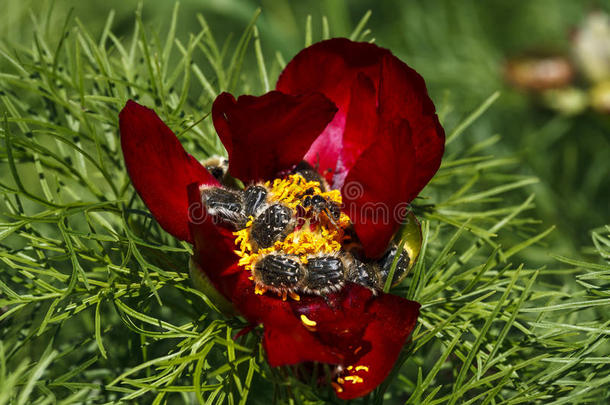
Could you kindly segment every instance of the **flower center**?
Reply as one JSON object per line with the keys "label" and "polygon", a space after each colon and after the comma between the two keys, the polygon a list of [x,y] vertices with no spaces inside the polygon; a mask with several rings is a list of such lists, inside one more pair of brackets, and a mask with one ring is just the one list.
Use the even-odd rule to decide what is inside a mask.
{"label": "flower center", "polygon": [[258,187],[262,193],[266,192],[264,203],[250,215],[244,228],[234,233],[236,237],[237,253],[240,258],[239,265],[252,272],[252,278],[256,284],[256,292],[262,294],[268,290],[278,293],[285,299],[287,295],[298,300],[297,291],[309,293],[323,294],[340,288],[344,279],[344,268],[341,253],[345,230],[351,223],[349,217],[340,210],[342,199],[339,190],[324,191],[324,186],[317,181],[309,181],[299,174],[292,174],[285,178],[269,181]]}

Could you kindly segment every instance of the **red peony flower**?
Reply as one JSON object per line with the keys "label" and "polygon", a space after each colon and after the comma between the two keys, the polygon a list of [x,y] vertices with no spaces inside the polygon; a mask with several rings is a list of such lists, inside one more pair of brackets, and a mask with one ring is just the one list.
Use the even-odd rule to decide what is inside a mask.
{"label": "red peony flower", "polygon": [[[215,176],[184,150],[175,136],[153,111],[130,100],[120,114],[121,141],[127,169],[135,188],[162,227],[171,234],[194,245],[194,262],[222,295],[251,323],[264,325],[263,344],[271,366],[316,362],[337,365],[333,385],[339,398],[352,399],[369,393],[387,377],[416,322],[420,304],[380,291],[389,261],[405,267],[402,256],[394,261],[393,238],[405,217],[405,204],[414,199],[438,169],[444,147],[444,134],[421,76],[384,49],[368,43],[357,43],[344,39],[333,39],[315,44],[299,53],[285,68],[275,90],[259,97],[219,94],[212,107],[213,123],[229,155],[228,173]],[[240,179],[246,191],[228,188],[226,179]]]}

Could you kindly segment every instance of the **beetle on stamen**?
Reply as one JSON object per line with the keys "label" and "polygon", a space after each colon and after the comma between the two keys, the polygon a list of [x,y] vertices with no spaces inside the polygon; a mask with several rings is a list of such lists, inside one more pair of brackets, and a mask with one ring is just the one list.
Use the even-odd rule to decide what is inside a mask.
{"label": "beetle on stamen", "polygon": [[301,287],[302,291],[319,295],[324,295],[330,292],[336,291],[342,287],[345,279],[344,272],[344,266],[343,262],[340,258],[332,256],[309,257],[305,266],[307,270],[307,274]]}
{"label": "beetle on stamen", "polygon": [[253,273],[254,281],[258,284],[269,288],[277,292],[289,291],[293,291],[304,276],[304,271],[298,258],[293,256],[280,254],[268,254],[261,259],[254,267]]}

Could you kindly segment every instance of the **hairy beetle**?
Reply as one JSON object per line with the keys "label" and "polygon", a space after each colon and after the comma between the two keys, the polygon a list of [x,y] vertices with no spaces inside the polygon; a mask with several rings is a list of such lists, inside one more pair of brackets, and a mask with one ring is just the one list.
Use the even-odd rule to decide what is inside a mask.
{"label": "hairy beetle", "polygon": [[308,271],[301,287],[303,291],[322,295],[340,289],[343,284],[344,278],[344,267],[343,262],[339,257],[329,256],[309,257],[305,266]]}
{"label": "hairy beetle", "polygon": [[291,209],[281,204],[273,204],[264,210],[253,222],[250,232],[251,239],[256,243],[258,248],[264,248],[272,246],[274,242],[285,236],[292,231],[293,214]]}
{"label": "hairy beetle", "polygon": [[304,273],[300,262],[298,258],[282,254],[267,254],[255,265],[253,274],[256,282],[277,291],[281,291],[294,289],[303,278]]}
{"label": "hairy beetle", "polygon": [[232,225],[236,229],[241,229],[245,226],[247,218],[243,213],[243,201],[241,193],[236,192],[217,187],[206,187],[202,192],[201,198],[208,214],[213,216],[215,220]]}

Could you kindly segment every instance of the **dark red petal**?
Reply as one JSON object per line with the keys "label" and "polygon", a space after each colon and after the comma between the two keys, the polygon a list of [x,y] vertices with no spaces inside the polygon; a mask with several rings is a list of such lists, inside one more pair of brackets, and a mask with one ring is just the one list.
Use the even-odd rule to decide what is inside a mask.
{"label": "dark red petal", "polygon": [[369,43],[351,41],[345,38],[336,38],[319,42],[301,51],[290,61],[281,74],[276,85],[277,90],[290,94],[306,94],[310,92],[321,92],[337,105],[340,110],[347,110],[350,100],[350,93],[353,82],[359,74],[363,74],[371,78],[374,84],[378,82],[379,74],[379,62],[384,55],[391,54],[388,50]]}
{"label": "dark red petal", "polygon": [[342,148],[342,139],[345,125],[346,115],[342,112],[336,114],[334,118],[328,125],[321,135],[317,137],[303,158],[306,161],[328,180],[331,185],[337,164],[338,158],[341,154]]}
{"label": "dark red petal", "polygon": [[[341,188],[343,179],[353,163],[379,134],[372,133],[370,127],[378,121],[371,116],[378,114],[380,122],[391,122],[401,119],[407,120],[412,131],[417,171],[408,173],[411,177],[406,202],[411,201],[427,183],[439,167],[444,148],[444,132],[435,113],[435,108],[428,95],[423,78],[387,50],[368,43],[359,43],[337,38],[315,44],[299,53],[287,66],[277,82],[277,89],[290,94],[305,94],[312,91],[322,92],[340,108],[334,120],[314,143],[305,158],[314,166],[318,163],[321,174],[328,170],[337,171],[331,184],[335,188]],[[372,99],[369,91],[363,91],[366,87],[373,89],[377,97]],[[364,76],[369,80],[371,86],[363,86]]]}
{"label": "dark red petal", "polygon": [[341,188],[348,173],[351,169],[360,155],[376,140],[377,134],[378,123],[375,86],[368,77],[360,73],[354,81],[351,90],[351,95],[348,109],[343,137],[343,144],[332,183],[334,188]]}
{"label": "dark red petal", "polygon": [[[278,80],[276,88],[285,93],[297,95],[313,92],[321,92],[337,105],[339,109],[334,119],[324,132],[316,141],[306,155],[306,160],[324,174],[329,170],[335,171],[339,158],[349,153],[357,152],[361,148],[353,149],[343,148],[343,133],[345,129],[348,112],[352,106],[370,102],[368,93],[362,94],[362,77],[367,77],[369,81],[368,85],[372,85],[374,95],[379,81],[379,63],[384,54],[389,54],[389,51],[368,43],[353,42],[344,38],[336,38],[314,44],[297,54],[286,67]],[[353,89],[356,79],[361,82],[355,85],[361,88]],[[347,156],[343,160],[353,160],[353,157]],[[373,98],[373,109],[377,103]],[[359,117],[356,113],[352,117]]]}
{"label": "dark red petal", "polygon": [[[264,327],[263,345],[270,365],[275,366],[287,365],[313,361],[334,364],[338,364],[342,362],[341,350],[332,345],[325,345],[313,334],[307,329],[291,309],[291,303],[271,294],[259,295],[255,293],[253,281],[249,279],[249,272],[240,268],[240,271],[231,276],[233,283],[232,296],[234,305],[247,320],[253,323],[261,323]],[[319,301],[324,300],[318,296]]]}
{"label": "dark red petal", "polygon": [[215,127],[229,154],[229,170],[230,174],[246,183],[275,178],[277,174],[291,168],[302,160],[305,154],[313,142],[333,118],[337,110],[333,103],[321,94],[310,94],[299,96],[286,95],[275,90],[259,97],[249,96],[240,96],[237,100],[229,93],[222,93],[214,102],[212,112]]}
{"label": "dark red petal", "polygon": [[153,111],[130,100],[119,114],[119,121],[121,137],[121,144],[128,173],[136,190],[161,226],[169,233],[182,240],[192,241],[188,226],[188,205],[187,186],[191,183],[218,184],[215,178],[194,158],[186,152],[174,134]]}
{"label": "dark red petal", "polygon": [[358,347],[365,345],[360,350],[369,350],[372,342],[363,342],[362,338],[368,323],[373,320],[368,312],[369,301],[374,298],[371,291],[358,285],[350,283],[338,292],[328,295],[323,299],[317,296],[303,296],[300,301],[291,302],[292,307],[297,316],[305,315],[310,321],[316,322],[315,328],[317,337],[325,344],[335,348],[342,353],[343,361],[339,364],[349,364],[365,352],[354,354]]}
{"label": "dark red petal", "polygon": [[418,73],[396,58],[390,55],[385,55],[382,60],[381,67],[381,80],[379,88],[379,108],[382,120],[387,121],[400,117],[407,120],[411,129],[413,145],[415,149],[416,169],[415,179],[411,179],[409,196],[407,201],[411,201],[424,187],[438,170],[444,150],[445,134],[436,114],[434,105],[428,96],[424,80]]}
{"label": "dark red petal", "polygon": [[[362,379],[362,383],[351,383],[346,381],[341,392],[337,392],[338,397],[345,400],[359,397],[368,394],[386,379],[393,367],[407,339],[414,328],[419,312],[420,304],[413,301],[408,301],[400,297],[388,294],[382,294],[373,300],[367,312],[371,320],[367,325],[363,338],[364,342],[372,342],[370,351],[366,352],[357,362],[351,364],[351,369],[346,368],[347,374],[344,379],[348,376],[357,376]],[[365,366],[367,369],[358,366]]]}
{"label": "dark red petal", "polygon": [[378,138],[367,150],[363,152],[349,173],[342,188],[342,194],[346,211],[354,224],[355,230],[363,246],[366,256],[370,258],[377,257],[384,253],[391,239],[407,212],[406,207],[412,188],[415,170],[415,154],[411,139],[411,133],[408,123],[404,120],[379,123]]}
{"label": "dark red petal", "polygon": [[314,333],[310,332],[291,310],[289,303],[278,298],[264,297],[278,303],[272,313],[268,312],[266,318],[263,322],[264,328],[263,346],[267,354],[268,361],[271,366],[291,365],[306,362],[317,362],[331,364],[339,364],[343,362],[342,352],[341,348],[334,345],[323,344]]}
{"label": "dark red petal", "polygon": [[310,320],[316,322],[316,334],[323,343],[341,350],[345,361],[341,363],[347,376],[357,376],[362,378],[362,382],[353,383],[349,377],[345,382],[341,390],[336,393],[341,399],[351,399],[365,395],[379,385],[387,376],[393,367],[406,340],[414,328],[419,312],[419,304],[394,295],[382,293],[374,296],[369,289],[349,282],[340,292],[329,295],[325,302],[313,297],[303,297],[301,301],[291,303],[297,315],[305,315]]}

